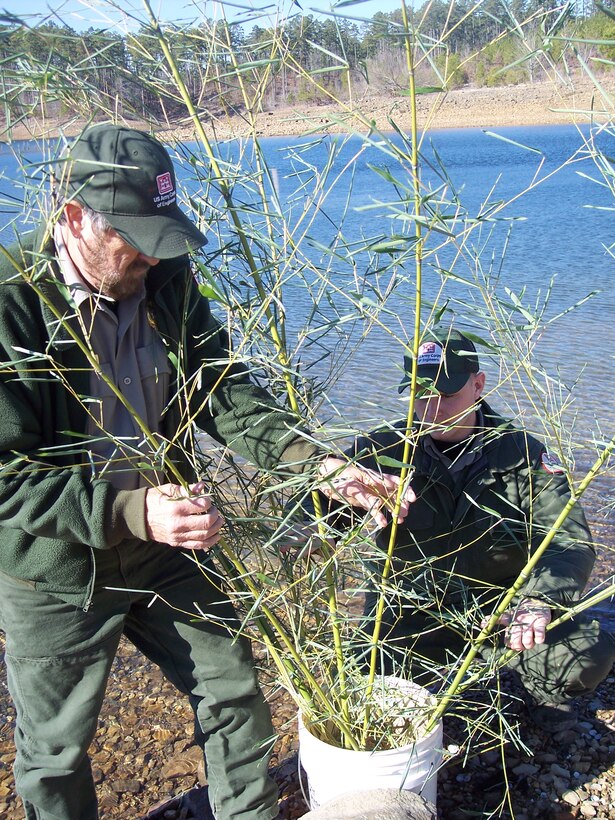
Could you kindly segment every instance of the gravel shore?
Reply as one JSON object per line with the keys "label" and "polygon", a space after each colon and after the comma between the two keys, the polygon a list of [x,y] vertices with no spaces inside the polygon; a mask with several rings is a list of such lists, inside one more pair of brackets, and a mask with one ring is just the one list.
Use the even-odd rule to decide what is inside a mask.
{"label": "gravel shore", "polygon": [[[518,721],[518,734],[530,754],[509,744],[502,748],[482,737],[483,750],[462,760],[463,728],[459,719],[445,718],[445,747],[450,758],[438,775],[438,815],[443,820],[471,817],[513,817],[517,820],[570,820],[574,818],[615,818],[615,671],[593,695],[575,701],[578,726],[551,737],[529,723],[514,680],[504,676],[507,719]],[[151,665],[125,641],[113,667],[108,692],[92,754],[102,820],[206,820],[196,788],[205,783],[199,750],[191,742],[191,713],[187,704]],[[278,736],[272,771],[280,789],[280,817],[289,820],[302,817],[308,810],[302,796],[297,757],[296,712],[288,697],[279,692],[269,697]],[[15,792],[11,771],[13,712],[7,696],[3,671],[0,687],[0,816],[5,820],[21,820],[24,814]]]}
{"label": "gravel shore", "polygon": [[[551,737],[529,723],[514,680],[503,676],[508,695],[503,697],[509,719],[517,721],[520,740],[532,751],[530,755],[509,745],[501,748],[482,737],[483,751],[463,760],[457,750],[463,745],[464,731],[459,719],[445,718],[445,747],[450,758],[438,776],[438,815],[443,820],[471,817],[513,817],[517,820],[569,820],[576,818],[615,818],[615,671],[594,694],[574,703],[579,720],[577,727]],[[102,820],[206,820],[196,788],[205,782],[199,751],[191,742],[191,710],[159,672],[127,643],[123,643],[113,669],[99,730],[91,751]],[[280,817],[289,820],[299,818],[308,811],[302,796],[297,757],[296,716],[294,707],[282,692],[270,697],[275,726],[279,734],[272,771],[280,789]],[[0,816],[5,820],[21,820],[25,815],[15,795],[11,769],[13,713],[7,696],[3,677],[0,687]]]}
{"label": "gravel shore", "polygon": [[[435,93],[420,95],[417,99],[418,127],[432,129],[473,127],[486,129],[507,126],[562,124],[587,121],[590,113],[594,120],[603,121],[613,115],[614,78],[604,79],[603,95],[585,79],[579,77],[573,85],[547,81],[492,88],[476,88],[466,87],[443,94]],[[290,136],[327,131],[332,133],[365,132],[374,127],[385,132],[393,130],[393,124],[404,131],[410,131],[410,105],[408,96],[392,96],[367,92],[342,106],[335,104],[288,106],[258,113],[254,120],[254,132],[260,136]],[[205,119],[217,139],[243,136],[251,130],[246,117],[219,115]],[[174,128],[182,138],[190,137],[190,131]]]}
{"label": "gravel shore", "polygon": [[[445,93],[430,93],[417,97],[418,126],[431,129],[476,127],[486,129],[505,126],[563,124],[575,122],[587,122],[589,118],[602,122],[612,117],[615,92],[615,77],[605,75],[598,89],[584,77],[578,75],[573,82],[565,83],[560,79],[492,88],[465,87]],[[369,90],[343,103],[280,105],[250,116],[245,113],[220,110],[203,110],[199,112],[209,139],[241,138],[254,133],[261,137],[286,136],[328,132],[333,133],[366,132],[373,128],[386,132],[392,131],[396,127],[404,131],[410,131],[410,105],[408,96],[375,93]],[[80,133],[83,123],[75,118],[62,120],[46,120],[43,133],[39,122],[19,123],[12,131],[12,139],[28,139],[42,135],[57,135],[60,128],[67,137]],[[166,123],[159,121],[152,126],[156,133],[169,139],[189,140],[195,137],[192,125],[179,122]],[[134,127],[148,127],[146,123],[133,122]]]}

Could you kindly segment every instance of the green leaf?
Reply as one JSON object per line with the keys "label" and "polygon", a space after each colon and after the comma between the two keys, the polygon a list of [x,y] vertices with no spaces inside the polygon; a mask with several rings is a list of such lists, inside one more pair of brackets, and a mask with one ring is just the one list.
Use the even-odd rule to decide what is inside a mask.
{"label": "green leaf", "polygon": [[536,321],[536,317],[526,309],[522,303],[520,298],[511,290],[505,286],[504,290],[508,295],[517,311],[532,325],[534,325]]}
{"label": "green leaf", "polygon": [[393,237],[387,240],[375,243],[367,247],[367,250],[377,253],[393,253],[405,249],[409,243],[413,243],[416,241],[416,237],[406,236],[402,236],[398,237]]}
{"label": "green leaf", "polygon": [[226,301],[224,293],[220,288],[210,268],[201,262],[197,262],[198,280],[198,289],[202,296],[215,301],[224,303]]}
{"label": "green leaf", "polygon": [[310,76],[314,76],[335,71],[342,71],[346,69],[346,65],[341,65],[337,66],[334,66],[321,68],[309,71]]}
{"label": "green leaf", "polygon": [[605,100],[607,100],[609,104],[612,104],[612,98],[605,89],[587,63],[575,49],[576,56],[580,65],[590,78],[597,90]]}
{"label": "green leaf", "polygon": [[430,231],[434,231],[442,234],[453,239],[455,237],[455,233],[440,225],[432,219],[429,219],[425,217],[414,214],[397,214],[394,218],[406,221],[412,221],[424,226]]}
{"label": "green leaf", "polygon": [[260,582],[268,586],[272,587],[276,587],[279,585],[275,581],[270,578],[262,573],[258,572],[254,575]]}
{"label": "green leaf", "polygon": [[[339,55],[332,52],[315,42],[311,40],[307,40],[308,44],[318,51],[325,54],[338,63],[343,63],[342,67],[347,68],[348,64],[346,60]],[[325,71],[333,69],[322,69]],[[309,73],[315,73],[314,71]]]}
{"label": "green leaf", "polygon": [[198,285],[199,293],[204,297],[210,300],[221,301],[221,297],[219,292],[214,289],[211,285],[203,283]]}
{"label": "green leaf", "polygon": [[406,463],[388,456],[380,455],[376,455],[376,461],[383,466],[397,468],[401,469],[403,468],[410,469],[414,466],[410,463]]}

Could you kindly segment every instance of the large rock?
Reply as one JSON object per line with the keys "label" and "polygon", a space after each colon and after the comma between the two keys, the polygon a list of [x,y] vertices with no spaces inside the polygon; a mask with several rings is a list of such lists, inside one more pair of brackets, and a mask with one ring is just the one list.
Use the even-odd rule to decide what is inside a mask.
{"label": "large rock", "polygon": [[410,791],[384,788],[360,792],[348,793],[340,796],[303,816],[303,820],[437,820],[436,808],[419,795]]}

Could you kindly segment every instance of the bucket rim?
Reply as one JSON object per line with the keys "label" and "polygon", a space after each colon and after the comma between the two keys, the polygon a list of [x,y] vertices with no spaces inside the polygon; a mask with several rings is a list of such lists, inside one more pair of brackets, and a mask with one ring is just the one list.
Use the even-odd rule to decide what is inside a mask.
{"label": "bucket rim", "polygon": [[[316,743],[320,743],[330,748],[337,749],[341,752],[351,752],[356,755],[375,755],[397,754],[406,750],[410,750],[418,744],[432,742],[443,730],[443,722],[441,717],[428,734],[420,733],[416,740],[402,745],[384,749],[360,750],[344,749],[340,746],[322,740],[314,735],[304,717],[302,710],[299,707],[297,711],[299,732],[305,731]],[[426,688],[412,681],[392,675],[379,676],[380,681],[389,682],[398,682],[403,685],[400,689],[411,689],[425,693],[428,699],[435,703],[435,696]]]}

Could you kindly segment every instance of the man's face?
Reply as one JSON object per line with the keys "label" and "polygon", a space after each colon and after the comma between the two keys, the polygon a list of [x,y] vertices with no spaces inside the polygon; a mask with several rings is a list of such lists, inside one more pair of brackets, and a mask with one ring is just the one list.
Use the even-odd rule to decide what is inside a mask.
{"label": "man's face", "polygon": [[415,402],[415,412],[420,421],[427,426],[426,432],[435,440],[454,443],[462,440],[473,433],[476,422],[476,403],[480,397],[485,383],[485,375],[482,371],[470,375],[465,385],[458,392],[451,394],[424,393],[425,398],[420,398],[418,393]]}
{"label": "man's face", "polygon": [[141,253],[125,241],[113,230],[102,230],[95,225],[90,218],[77,203],[69,203],[66,208],[68,232],[67,247],[73,262],[87,283],[96,291],[110,298],[121,301],[139,292],[150,268],[158,263],[159,259],[147,256]]}

